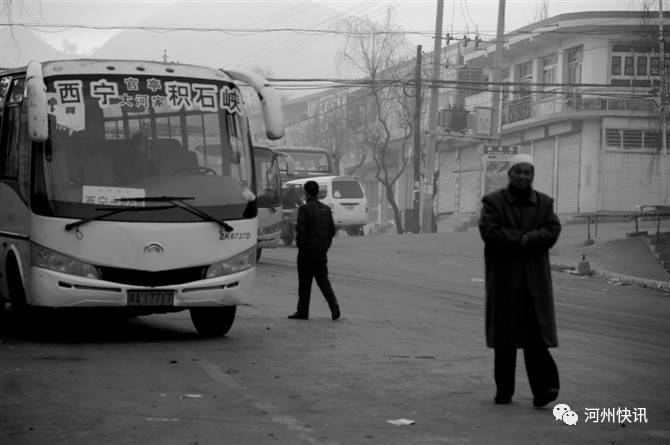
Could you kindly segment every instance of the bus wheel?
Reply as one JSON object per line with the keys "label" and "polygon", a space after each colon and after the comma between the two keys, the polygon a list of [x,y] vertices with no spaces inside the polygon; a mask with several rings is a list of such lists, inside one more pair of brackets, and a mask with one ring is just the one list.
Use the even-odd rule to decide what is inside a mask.
{"label": "bus wheel", "polygon": [[260,260],[262,252],[262,248],[257,248],[256,255],[256,262],[258,262]]}
{"label": "bus wheel", "polygon": [[204,337],[217,337],[225,335],[229,331],[233,324],[236,313],[236,306],[226,306],[224,307],[199,307],[190,309],[190,315],[194,326],[200,335]]}
{"label": "bus wheel", "polygon": [[292,236],[289,236],[282,238],[283,243],[287,246],[290,246],[293,242],[293,238]]}

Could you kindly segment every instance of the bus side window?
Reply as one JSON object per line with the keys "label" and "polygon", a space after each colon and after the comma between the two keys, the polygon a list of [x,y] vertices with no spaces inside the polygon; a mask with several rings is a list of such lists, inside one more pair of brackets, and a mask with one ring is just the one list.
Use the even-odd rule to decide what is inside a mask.
{"label": "bus side window", "polygon": [[2,128],[1,125],[3,118],[3,113],[5,106],[6,99],[9,88],[11,81],[11,76],[4,76],[0,78],[0,128]]}
{"label": "bus side window", "polygon": [[20,109],[17,105],[7,109],[4,118],[4,130],[3,132],[5,144],[2,144],[3,148],[0,154],[0,176],[4,178],[10,178],[14,179],[18,176],[20,137]]}
{"label": "bus side window", "polygon": [[12,80],[9,92],[9,99],[6,103],[3,114],[2,131],[2,139],[0,155],[0,177],[15,179],[18,177],[19,169],[19,151],[22,143],[21,124],[21,105],[23,97],[25,80],[22,78]]}

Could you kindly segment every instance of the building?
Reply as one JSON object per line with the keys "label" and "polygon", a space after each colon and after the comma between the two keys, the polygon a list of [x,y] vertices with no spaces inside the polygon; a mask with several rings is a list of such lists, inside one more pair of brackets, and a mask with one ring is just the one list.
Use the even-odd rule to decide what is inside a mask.
{"label": "building", "polygon": [[[613,11],[573,13],[556,16],[506,34],[501,75],[503,89],[500,117],[500,139],[495,139],[494,105],[492,90],[475,92],[465,86],[451,93],[449,104],[460,104],[471,113],[469,124],[464,131],[454,130],[453,118],[446,125],[438,142],[439,184],[436,208],[440,228],[447,231],[462,221],[475,221],[483,194],[505,184],[505,154],[515,152],[532,154],[536,167],[534,187],[554,197],[557,213],[567,218],[591,212],[610,213],[635,211],[637,205],[666,203],[669,188],[662,165],[660,103],[662,86],[667,85],[670,72],[670,46],[666,42],[664,66],[660,56],[658,13]],[[492,76],[495,45],[488,45],[463,54],[463,63],[468,70],[482,69],[482,79],[487,82]],[[661,25],[668,27],[670,15],[666,14]]]}
{"label": "building", "polygon": [[[535,188],[554,197],[557,212],[564,219],[595,212],[620,213],[635,211],[637,205],[666,203],[670,181],[670,168],[662,169],[660,98],[670,72],[670,45],[664,46],[665,64],[661,63],[659,39],[660,19],[655,12],[610,11],[561,14],[505,34],[500,84],[492,84],[495,49],[494,42],[458,41],[442,48],[441,89],[440,89],[434,209],[440,232],[477,222],[482,195],[506,184],[506,161],[514,152],[532,154],[536,165]],[[368,91],[362,87],[329,89],[284,103],[288,143],[318,145],[340,153],[340,172],[357,174],[365,186],[370,208],[370,223],[383,223],[393,220],[397,210],[404,228],[411,227],[414,192],[412,141],[407,138],[407,126],[400,121],[394,122],[385,167],[391,175],[402,174],[388,191],[375,177],[379,167],[369,156],[360,166],[355,154],[363,143],[361,129],[374,124],[378,116]],[[427,129],[429,97],[424,98],[422,110],[422,140]],[[412,76],[415,60],[408,60],[396,71],[404,77]],[[493,88],[501,89],[500,113],[495,113]],[[424,74],[433,61],[430,53],[423,56]],[[386,198],[392,192],[397,208],[393,209]],[[666,13],[661,26],[668,27],[670,14]]]}

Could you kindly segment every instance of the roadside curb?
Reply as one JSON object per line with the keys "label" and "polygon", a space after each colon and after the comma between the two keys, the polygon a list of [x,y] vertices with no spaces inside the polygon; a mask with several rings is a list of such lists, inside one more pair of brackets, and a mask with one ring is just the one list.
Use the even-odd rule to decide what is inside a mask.
{"label": "roadside curb", "polygon": [[[581,276],[590,276],[607,280],[615,281],[620,284],[635,285],[641,287],[654,289],[666,293],[670,294],[670,281],[664,281],[641,278],[605,270],[598,270],[592,269],[590,275],[578,275]],[[551,269],[562,272],[577,275],[574,271],[576,270],[575,266],[556,263],[551,263]]]}

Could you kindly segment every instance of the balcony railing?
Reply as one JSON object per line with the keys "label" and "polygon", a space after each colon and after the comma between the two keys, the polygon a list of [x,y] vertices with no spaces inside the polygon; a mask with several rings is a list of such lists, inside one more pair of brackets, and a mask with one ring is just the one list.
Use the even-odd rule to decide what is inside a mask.
{"label": "balcony railing", "polygon": [[590,111],[610,112],[614,111],[631,112],[642,112],[646,113],[654,111],[654,104],[651,100],[643,98],[617,98],[587,95],[577,93],[557,94],[547,98],[528,96],[514,101],[502,102],[502,125],[522,121],[528,119],[545,117],[560,113]]}

